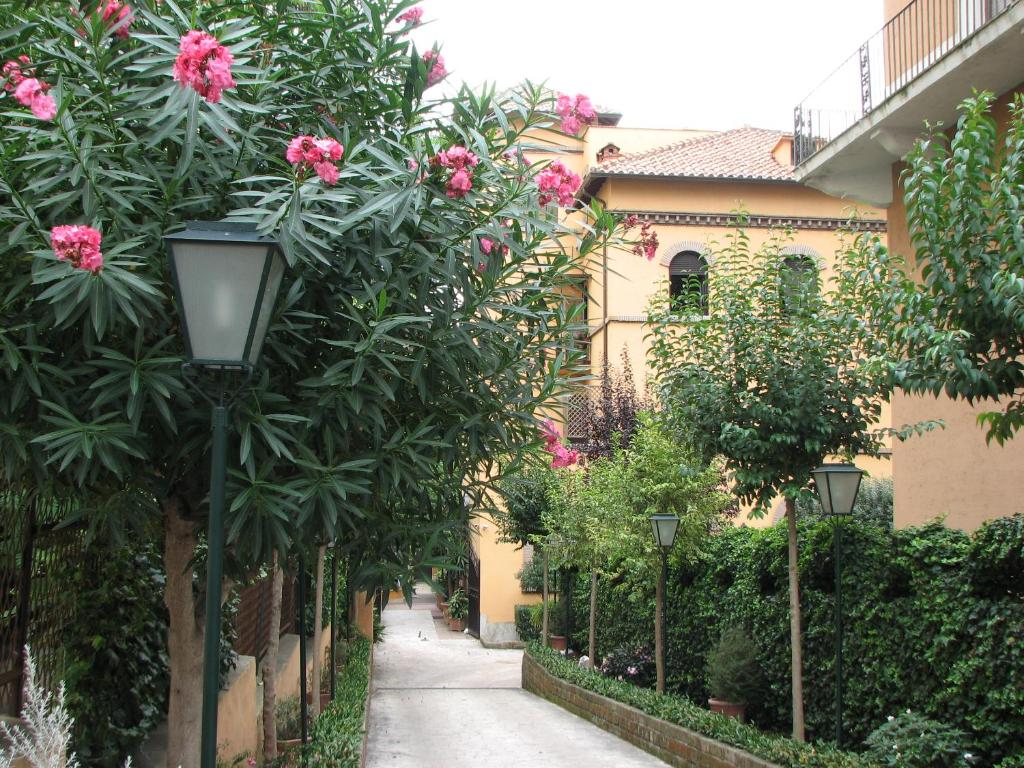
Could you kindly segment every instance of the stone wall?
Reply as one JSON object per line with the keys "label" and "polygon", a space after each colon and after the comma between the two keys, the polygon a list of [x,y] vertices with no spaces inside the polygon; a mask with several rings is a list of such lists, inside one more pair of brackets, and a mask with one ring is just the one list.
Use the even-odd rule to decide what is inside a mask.
{"label": "stone wall", "polygon": [[551,675],[527,654],[523,654],[522,681],[523,688],[543,697],[648,752],[676,768],[774,768],[778,767],[737,748],[719,742],[677,725],[652,717],[637,709],[591,692]]}

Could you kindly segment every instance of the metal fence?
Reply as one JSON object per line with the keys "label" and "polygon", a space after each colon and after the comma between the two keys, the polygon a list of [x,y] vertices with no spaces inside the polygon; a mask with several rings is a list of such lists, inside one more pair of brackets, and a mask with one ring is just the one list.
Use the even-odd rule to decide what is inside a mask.
{"label": "metal fence", "polygon": [[990,22],[1020,0],[914,0],[866,42],[795,108],[793,156],[795,165],[804,162],[927,70]]}
{"label": "metal fence", "polygon": [[25,644],[30,644],[37,669],[37,681],[48,689],[54,689],[61,679],[64,668],[62,639],[67,628],[75,622],[76,610],[74,596],[67,587],[67,576],[84,555],[84,533],[81,527],[58,527],[73,509],[73,500],[42,496],[24,490],[0,489],[0,714],[15,715],[21,711]]}

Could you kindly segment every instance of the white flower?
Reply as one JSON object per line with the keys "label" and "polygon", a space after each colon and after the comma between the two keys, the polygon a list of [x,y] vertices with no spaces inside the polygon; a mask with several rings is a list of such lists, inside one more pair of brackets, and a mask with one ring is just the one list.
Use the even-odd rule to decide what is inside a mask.
{"label": "white flower", "polygon": [[908,708],[905,713],[909,715],[912,714],[911,709]]}
{"label": "white flower", "polygon": [[890,714],[887,718],[888,722],[891,722],[895,720],[895,717],[891,715]]}

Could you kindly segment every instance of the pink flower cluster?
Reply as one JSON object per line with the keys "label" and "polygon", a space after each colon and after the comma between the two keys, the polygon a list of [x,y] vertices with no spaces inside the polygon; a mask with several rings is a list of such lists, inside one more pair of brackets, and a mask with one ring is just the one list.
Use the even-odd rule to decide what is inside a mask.
{"label": "pink flower cluster", "polygon": [[55,117],[57,112],[55,99],[47,93],[51,86],[32,76],[33,72],[29,67],[30,59],[25,55],[21,55],[15,60],[9,60],[3,65],[2,72],[4,82],[3,87],[5,91],[13,93],[14,99],[23,106],[30,108],[34,116],[43,120],[51,120]]}
{"label": "pink flower cluster", "polygon": [[62,225],[51,228],[51,246],[58,260],[69,262],[72,267],[98,273],[103,267],[103,255],[100,250],[101,240],[101,233],[90,226],[78,225]]}
{"label": "pink flower cluster", "polygon": [[407,25],[414,26],[420,24],[424,12],[422,8],[417,5],[401,14],[397,17],[399,21],[406,22]]}
{"label": "pink flower cluster", "polygon": [[108,0],[102,11],[102,19],[107,22],[112,26],[116,27],[114,34],[118,37],[124,39],[128,38],[130,34],[129,26],[134,22],[134,15],[132,9],[127,3],[123,3],[118,0]]}
{"label": "pink flower cluster", "polygon": [[296,166],[296,170],[301,172],[308,168],[312,168],[323,182],[333,185],[338,181],[339,171],[335,163],[342,158],[344,151],[344,146],[332,138],[318,138],[307,135],[298,135],[291,140],[286,151],[286,160]]}
{"label": "pink flower cluster", "polygon": [[575,194],[580,185],[581,181],[579,176],[566,168],[562,162],[557,160],[553,162],[538,175],[537,181],[540,192],[539,203],[542,207],[557,198],[559,205],[563,207],[570,207],[573,203]]}
{"label": "pink flower cluster", "polygon": [[173,66],[173,78],[184,86],[190,86],[210,103],[218,103],[221,99],[222,90],[237,86],[230,72],[233,57],[229,50],[210,34],[199,30],[191,30],[180,39],[180,52]]}
{"label": "pink flower cluster", "polygon": [[446,192],[448,197],[455,199],[463,198],[472,189],[473,169],[479,162],[479,158],[472,152],[461,146],[455,145],[441,152],[431,159],[430,163],[432,167],[436,168],[440,167],[448,169],[450,173],[446,183]]}
{"label": "pink flower cluster", "polygon": [[428,51],[423,54],[422,59],[428,69],[427,74],[427,87],[432,87],[444,79],[448,73],[446,69],[443,57],[437,51]]}
{"label": "pink flower cluster", "polygon": [[574,98],[564,93],[558,95],[555,111],[562,118],[561,129],[566,134],[577,135],[584,124],[588,125],[593,123],[596,119],[597,115],[588,97],[582,94],[577,94]]}
{"label": "pink flower cluster", "polygon": [[[635,255],[644,256],[650,261],[654,258],[659,242],[657,234],[649,221],[644,221],[641,225],[640,238],[631,250]],[[635,228],[639,222],[639,218],[635,214],[631,214],[626,218],[625,223],[627,229]]]}
{"label": "pink flower cluster", "polygon": [[544,450],[553,456],[551,463],[552,468],[563,468],[577,464],[579,459],[579,452],[569,449],[561,443],[561,437],[557,428],[550,419],[543,419],[542,424],[542,431],[545,441]]}

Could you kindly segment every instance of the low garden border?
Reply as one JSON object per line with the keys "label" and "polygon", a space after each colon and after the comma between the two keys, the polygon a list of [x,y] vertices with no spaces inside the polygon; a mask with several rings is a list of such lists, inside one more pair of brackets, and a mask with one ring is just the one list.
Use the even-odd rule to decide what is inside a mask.
{"label": "low garden border", "polygon": [[784,737],[760,732],[755,727],[703,710],[684,698],[670,694],[661,694],[610,678],[567,660],[558,653],[531,642],[523,656],[522,683],[524,688],[586,719],[678,768],[775,768],[812,765],[818,768],[858,768],[870,764],[858,755],[796,742]]}
{"label": "low garden border", "polygon": [[329,765],[338,768],[364,768],[366,759],[370,700],[372,685],[373,642],[361,637],[353,642],[348,659],[337,680],[336,697],[315,722],[310,742],[306,749],[306,763],[310,765]]}

